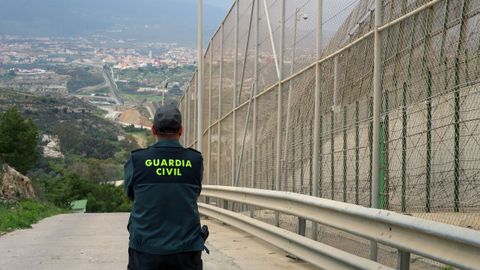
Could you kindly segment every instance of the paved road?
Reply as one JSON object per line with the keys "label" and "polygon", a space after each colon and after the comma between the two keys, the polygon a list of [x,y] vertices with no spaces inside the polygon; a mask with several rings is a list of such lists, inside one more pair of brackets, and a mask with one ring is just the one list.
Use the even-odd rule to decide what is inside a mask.
{"label": "paved road", "polygon": [[[124,102],[121,97],[120,98],[119,91],[117,85],[114,80],[108,72],[107,70],[105,70],[102,66],[102,74],[104,78],[105,81],[109,84],[112,91],[112,96],[115,100],[117,103],[117,105],[123,105],[124,103]],[[108,71],[111,71],[111,67],[110,66],[110,70]]]}
{"label": "paved road", "polygon": [[[0,270],[25,270],[29,269],[44,270],[77,270],[111,270],[126,269],[127,259],[127,232],[125,227],[129,214],[70,214],[48,218],[33,226],[33,229],[16,231],[0,237]],[[211,251],[210,255],[203,254],[205,270],[271,269],[315,269],[308,264],[289,259],[284,252],[260,240],[254,238],[245,233],[211,220],[203,220],[202,224],[209,224],[211,235],[207,243]]]}

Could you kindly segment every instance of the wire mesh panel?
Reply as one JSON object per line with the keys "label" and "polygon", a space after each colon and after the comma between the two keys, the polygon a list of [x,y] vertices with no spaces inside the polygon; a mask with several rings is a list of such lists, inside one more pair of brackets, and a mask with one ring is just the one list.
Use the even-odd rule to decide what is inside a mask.
{"label": "wire mesh panel", "polygon": [[214,124],[219,118],[220,112],[220,73],[221,51],[221,29],[219,29],[212,39],[211,44],[212,61],[211,66],[211,70],[208,71],[211,76],[211,82],[208,86],[210,90],[210,96],[209,100],[210,104],[210,111],[209,113],[210,123],[208,123],[207,127]]}
{"label": "wire mesh panel", "polygon": [[[476,162],[474,157],[463,159],[462,154],[476,149],[477,145],[474,139],[476,124],[465,124],[462,112],[476,110],[466,100],[475,100],[474,89],[468,85],[477,84],[479,74],[473,75],[467,71],[468,63],[479,56],[469,53],[465,46],[478,48],[478,40],[469,28],[478,23],[478,7],[476,12],[471,11],[473,1],[443,1],[434,7],[409,18],[396,26],[386,30],[384,37],[385,49],[384,61],[383,132],[383,155],[384,165],[382,201],[385,208],[403,212],[444,212],[447,216],[451,212],[472,211],[470,203],[461,203],[461,194],[472,200],[470,191],[477,192],[471,182],[472,174],[466,173],[465,166]],[[405,5],[398,7],[390,3],[390,10],[386,10],[387,17],[395,17],[396,10],[401,9],[408,10],[409,6]]]}
{"label": "wire mesh panel", "polygon": [[[314,95],[315,83],[315,67],[310,69],[284,84],[284,112],[285,116],[284,127],[282,130],[282,134],[284,146],[282,160],[282,175],[283,173],[282,185],[283,189],[289,191],[306,194],[311,194],[312,146],[313,139],[312,137],[314,101],[311,97]],[[298,104],[304,104],[299,107]]]}
{"label": "wire mesh panel", "polygon": [[[236,2],[212,40],[205,56],[206,80],[210,111],[206,110],[209,122],[202,132],[209,134],[204,144],[209,146],[208,176],[211,184],[274,189],[278,182],[281,190],[313,195],[312,187],[318,185],[320,197],[370,207],[373,196],[378,197],[379,207],[422,218],[480,230],[480,117],[480,0],[442,0],[426,8],[427,0],[383,0],[383,24],[391,23],[381,31],[380,83],[382,96],[380,119],[374,119],[374,0],[353,0],[349,2],[324,1],[321,37],[321,47],[317,49],[317,0],[285,0],[285,21],[282,22],[282,0],[245,0]],[[321,226],[316,235],[320,241],[364,257],[369,257],[369,241],[361,238]],[[196,76],[182,99],[181,109],[186,115],[186,141],[192,143],[196,133]],[[372,194],[374,132],[373,127],[376,120],[380,121],[378,194]],[[396,250],[379,244],[379,260],[386,265],[395,266]],[[434,269],[440,265],[420,257],[413,257],[412,269]],[[291,231],[299,230],[297,217],[281,215],[279,225]],[[259,208],[255,214],[261,220],[274,223],[276,213]],[[316,90],[320,92],[319,117],[314,118]],[[314,147],[319,144],[318,164],[313,164]],[[282,29],[286,32],[283,47],[280,38]],[[235,211],[245,211],[245,207],[236,206]],[[318,49],[323,49],[316,64]],[[279,166],[281,175],[275,175]],[[312,231],[309,222],[306,231]]]}
{"label": "wire mesh panel", "polygon": [[255,64],[255,54],[256,40],[255,31],[257,22],[256,17],[256,13],[258,6],[252,1],[241,1],[239,9],[240,16],[239,21],[239,33],[238,54],[237,81],[237,87],[238,91],[237,95],[238,105],[248,101],[254,84],[255,70],[254,66]]}
{"label": "wire mesh panel", "polygon": [[222,40],[223,48],[223,63],[222,86],[221,90],[222,94],[222,102],[221,106],[222,110],[222,115],[225,115],[231,111],[233,107],[234,85],[235,87],[234,76],[234,68],[237,63],[235,63],[236,58],[235,54],[236,54],[235,38],[236,32],[235,5],[231,10],[229,14],[226,18],[223,25],[223,42]]}
{"label": "wire mesh panel", "polygon": [[262,174],[260,178],[256,179],[256,187],[264,189],[274,189],[275,153],[276,153],[275,144],[276,140],[277,116],[276,112],[277,106],[277,99],[278,91],[271,91],[258,98],[257,129],[257,142],[260,146],[259,153],[257,153],[257,164],[260,166]]}

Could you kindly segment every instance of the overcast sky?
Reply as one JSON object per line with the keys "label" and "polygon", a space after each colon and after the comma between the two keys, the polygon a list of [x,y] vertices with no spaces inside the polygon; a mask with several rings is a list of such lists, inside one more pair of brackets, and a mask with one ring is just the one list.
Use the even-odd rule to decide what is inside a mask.
{"label": "overcast sky", "polygon": [[[203,3],[209,5],[215,6],[226,10],[227,11],[232,5],[235,0],[203,0]],[[357,3],[361,0],[324,0],[323,2],[326,7],[336,6],[339,8],[345,7],[353,2],[357,2]],[[196,0],[190,0],[188,1],[195,2],[196,4]],[[299,1],[297,0],[285,0],[288,1]],[[267,0],[268,2],[272,2],[274,0]],[[317,0],[310,0],[314,2]],[[262,1],[263,4],[263,0],[259,0]]]}
{"label": "overcast sky", "polygon": [[[356,6],[360,1],[369,1],[367,0],[323,0],[324,10],[324,19],[326,20],[332,17],[340,12],[342,13],[338,15],[338,19],[331,21],[325,26],[328,28],[337,28],[333,24],[337,24],[342,22],[350,13]],[[225,11],[225,15],[236,0],[203,0],[204,5],[212,6],[223,9]],[[314,6],[317,0],[310,0],[308,7],[309,6]],[[291,0],[285,0],[288,1],[298,1],[302,5],[308,2],[307,1]],[[191,2],[192,4],[196,4],[198,0],[181,0]],[[276,0],[267,0],[267,3],[270,3]],[[208,14],[208,7],[206,7],[205,13]],[[262,5],[264,0],[258,0]]]}
{"label": "overcast sky", "polygon": [[[324,26],[326,31],[334,33],[358,4],[361,1],[369,1],[367,0],[323,0],[324,9],[323,10],[324,21],[327,21]],[[209,15],[209,6],[222,9],[226,13],[221,17],[223,18],[236,0],[203,0],[205,17]],[[299,6],[304,6],[305,12],[308,14],[312,14],[316,12],[316,4],[317,0],[284,0],[288,3],[297,2]],[[187,1],[192,4],[196,5],[198,0],[180,0],[183,1]],[[206,29],[207,32],[212,32],[217,29],[216,25],[213,29]],[[272,3],[276,0],[267,0],[267,3]],[[258,0],[262,6],[264,0]],[[302,24],[300,24],[298,29],[302,30]],[[287,14],[291,14],[291,11],[287,10]],[[312,27],[306,24],[307,29]],[[217,25],[221,23],[220,19]],[[250,0],[242,0],[245,1],[252,1]],[[310,24],[314,23],[313,20]]]}

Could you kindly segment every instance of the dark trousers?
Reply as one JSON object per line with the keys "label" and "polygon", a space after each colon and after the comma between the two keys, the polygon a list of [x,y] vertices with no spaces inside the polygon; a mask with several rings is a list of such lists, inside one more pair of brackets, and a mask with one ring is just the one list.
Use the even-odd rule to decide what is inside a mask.
{"label": "dark trousers", "polygon": [[129,257],[128,270],[203,270],[203,263],[201,257],[201,251],[180,253],[167,255],[160,255],[145,253],[128,248]]}

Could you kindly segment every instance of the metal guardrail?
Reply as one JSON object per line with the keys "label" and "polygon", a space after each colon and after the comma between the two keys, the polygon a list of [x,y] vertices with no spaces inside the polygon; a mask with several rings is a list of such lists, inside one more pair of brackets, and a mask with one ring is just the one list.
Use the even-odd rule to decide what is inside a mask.
{"label": "metal guardrail", "polygon": [[[374,209],[290,192],[219,186],[203,186],[202,196],[216,198],[265,208],[296,216],[359,236],[376,241],[399,250],[398,263],[398,269],[408,269],[410,253],[416,254],[451,266],[463,269],[480,269],[480,232],[474,230],[408,216],[385,210]],[[245,225],[246,216],[227,215],[228,211],[211,206],[200,204],[200,210],[203,214],[219,219],[229,217],[229,222],[223,221],[232,225],[253,233],[251,225]],[[301,251],[293,254],[307,261],[311,254],[307,256]],[[302,240],[296,244],[309,245],[311,240],[301,236]],[[285,233],[277,234],[277,238],[287,237]],[[322,253],[323,249],[318,249],[318,256],[326,256]],[[254,231],[265,227],[265,222]],[[231,219],[239,220],[232,224]],[[358,269],[372,269],[367,267]]]}
{"label": "metal guardrail", "polygon": [[247,216],[230,211],[217,207],[201,203],[199,203],[199,209],[202,214],[221,221],[225,223],[242,229],[257,237],[266,241],[306,261],[324,269],[365,269],[374,270],[393,269],[369,260],[346,252],[321,243],[304,237],[297,234],[254,219]]}

